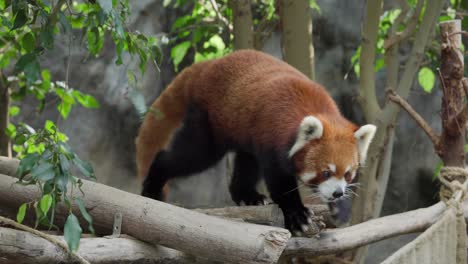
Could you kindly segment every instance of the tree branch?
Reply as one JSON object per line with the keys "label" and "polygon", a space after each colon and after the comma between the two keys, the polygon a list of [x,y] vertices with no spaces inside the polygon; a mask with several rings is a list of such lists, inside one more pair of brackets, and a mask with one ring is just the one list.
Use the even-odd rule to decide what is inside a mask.
{"label": "tree branch", "polygon": [[[411,17],[403,32],[396,32],[386,39],[385,40],[383,45],[384,49],[387,49],[400,42],[406,39],[413,34],[415,30],[418,23],[418,19],[423,6],[424,0],[419,0],[415,9],[412,16]],[[400,15],[404,13],[403,10]],[[396,19],[395,24],[397,24],[397,20]]]}
{"label": "tree branch", "polygon": [[432,142],[434,146],[435,149],[438,149],[439,144],[440,140],[440,137],[434,133],[434,132],[427,122],[415,111],[407,101],[400,96],[393,90],[389,90],[389,93],[388,98],[393,102],[397,104],[404,109],[423,130],[427,135]]}
{"label": "tree branch", "polygon": [[442,201],[430,207],[415,210],[399,214],[387,216],[367,221],[367,222],[344,228],[324,231],[316,238],[297,238],[291,239],[285,251],[282,256],[298,256],[296,255],[314,256],[331,254],[348,250],[389,238],[394,236],[423,231],[439,219],[443,213],[446,207]]}
{"label": "tree branch", "polygon": [[365,116],[368,122],[373,122],[376,118],[381,110],[377,100],[375,88],[375,74],[374,70],[375,52],[378,35],[378,29],[380,16],[382,12],[383,4],[382,0],[367,1],[366,19],[363,23],[362,36],[362,47],[360,57],[360,74],[361,72],[360,81],[359,100]]}
{"label": "tree branch", "polygon": [[230,24],[228,20],[220,13],[219,8],[215,0],[210,0],[210,3],[214,10],[219,21],[221,21],[228,30],[231,31],[232,29]]}
{"label": "tree branch", "polygon": [[[68,247],[65,243],[59,240],[58,240],[54,237],[44,233],[40,231],[29,227],[18,223],[12,220],[2,216],[0,216],[0,223],[6,224],[30,233],[34,235],[44,239],[48,241],[65,252],[71,256],[72,260],[78,261],[79,263],[86,264],[90,264],[88,261],[78,254],[74,253],[76,252],[71,252]],[[3,240],[3,235],[2,237],[2,242]]]}

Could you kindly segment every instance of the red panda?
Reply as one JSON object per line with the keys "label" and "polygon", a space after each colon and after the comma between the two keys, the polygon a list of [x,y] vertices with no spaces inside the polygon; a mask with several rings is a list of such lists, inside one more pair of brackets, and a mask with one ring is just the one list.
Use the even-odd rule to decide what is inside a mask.
{"label": "red panda", "polygon": [[264,178],[271,198],[283,210],[286,228],[294,232],[306,231],[310,222],[310,213],[303,205],[298,190],[298,180],[318,190],[323,200],[332,202],[345,194],[347,185],[354,178],[359,165],[365,162],[367,150],[377,128],[373,125],[357,126],[344,118],[340,113],[337,106],[325,89],[286,63],[260,52],[246,50],[235,52],[222,58],[195,64],[182,71],[153,103],[140,128],[136,143],[138,175],[144,178],[142,196],[164,200],[164,187],[170,178],[179,177],[202,171],[216,163],[230,150],[236,153],[233,175],[229,188],[233,202],[251,205],[264,203],[265,196],[257,192],[256,185],[260,177]]}

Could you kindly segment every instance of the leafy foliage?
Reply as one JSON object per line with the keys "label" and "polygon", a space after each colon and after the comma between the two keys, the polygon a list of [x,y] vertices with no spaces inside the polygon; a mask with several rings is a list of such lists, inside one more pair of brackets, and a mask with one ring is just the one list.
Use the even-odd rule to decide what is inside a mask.
{"label": "leafy foliage", "polygon": [[[398,16],[400,15],[401,11],[399,8],[387,11],[381,16],[379,24],[379,31],[376,52],[376,58],[374,70],[378,72],[384,69],[385,64],[384,59],[385,54],[384,43],[388,37],[389,31],[394,25]],[[435,84],[435,74],[433,70],[436,66],[438,55],[432,48],[425,52],[425,63],[430,65],[430,67],[425,66],[420,69],[418,73],[418,81],[423,90],[430,93]],[[439,22],[455,19],[457,10],[468,10],[466,4],[462,4],[468,1],[451,0],[449,5],[444,13],[439,18]],[[351,59],[351,63],[355,73],[359,78],[360,72],[359,63],[359,59],[361,51],[361,46],[359,46]],[[408,22],[397,25],[397,31],[399,35],[406,29]],[[417,1],[407,1],[411,8],[415,9]],[[463,18],[463,28],[464,30],[468,29],[468,22],[464,23],[467,18]],[[420,23],[425,10],[425,6],[423,6],[419,18]]]}
{"label": "leafy foliage", "polygon": [[[98,56],[103,49],[105,36],[109,35],[116,47],[117,59],[115,63],[119,65],[123,63],[122,57],[125,52],[139,59],[139,71],[144,74],[148,61],[157,64],[161,57],[160,42],[158,38],[131,31],[124,25],[130,13],[128,0],[71,1],[59,0],[55,1],[41,0],[34,1],[24,0],[0,0],[0,69],[2,73],[0,77],[9,76],[3,80],[10,87],[13,104],[9,110],[9,116],[16,116],[21,112],[20,103],[26,96],[31,96],[39,102],[37,112],[42,112],[46,104],[54,103],[62,119],[67,119],[73,107],[78,105],[88,108],[99,108],[99,102],[92,96],[70,87],[67,80],[54,80],[49,70],[42,67],[41,56],[47,51],[53,49],[58,38],[66,39],[81,32],[84,45],[91,56]],[[47,120],[43,128],[36,130],[24,123],[14,124],[10,123],[5,132],[13,141],[13,150],[21,160],[17,171],[18,183],[25,185],[38,185],[43,195],[37,200],[20,206],[16,220],[21,223],[24,219],[28,209],[34,209],[36,216],[36,227],[40,224],[54,229],[55,206],[61,201],[71,210],[65,225],[65,238],[71,251],[77,250],[82,231],[77,218],[71,211],[72,204],[76,203],[82,216],[89,224],[88,229],[93,232],[92,220],[82,200],[74,195],[73,190],[81,190],[82,178],[96,179],[91,164],[79,158],[67,143],[68,137],[61,133],[57,123]]]}

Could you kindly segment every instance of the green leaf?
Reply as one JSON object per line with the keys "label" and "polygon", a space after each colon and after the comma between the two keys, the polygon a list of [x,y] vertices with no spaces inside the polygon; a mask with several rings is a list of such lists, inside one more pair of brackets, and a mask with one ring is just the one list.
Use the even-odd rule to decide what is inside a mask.
{"label": "green leaf", "polygon": [[60,159],[60,164],[62,172],[65,173],[69,172],[70,168],[70,163],[69,161],[64,154],[61,154],[59,155]]}
{"label": "green leaf", "polygon": [[35,38],[33,33],[29,32],[28,33],[24,35],[22,39],[21,44],[24,50],[29,53],[33,51],[35,47]]}
{"label": "green leaf", "polygon": [[434,86],[435,82],[435,75],[433,71],[430,68],[426,67],[422,67],[419,72],[418,75],[418,81],[421,86],[425,92],[430,93],[432,90]]}
{"label": "green leaf", "polygon": [[171,57],[173,60],[174,66],[176,71],[178,71],[178,66],[182,61],[187,53],[189,48],[190,48],[191,44],[189,41],[185,41],[181,43],[180,43],[172,48],[171,51]]}
{"label": "green leaf", "polygon": [[5,133],[8,137],[13,138],[16,136],[16,127],[11,123],[9,123],[6,128]]}
{"label": "green leaf", "polygon": [[49,70],[43,70],[41,73],[41,74],[43,81],[45,81],[50,82],[51,80],[51,75]]}
{"label": "green leaf", "polygon": [[87,211],[84,204],[83,200],[79,197],[78,196],[75,200],[83,217],[89,224],[88,228],[91,232],[93,235],[95,232],[95,231],[93,227],[93,220],[91,216]]}
{"label": "green leaf", "polygon": [[63,174],[61,174],[55,177],[55,181],[54,181],[57,187],[61,192],[66,193],[67,191],[67,187],[69,180],[69,175],[65,173]]}
{"label": "green leaf", "polygon": [[34,178],[45,182],[46,181],[54,178],[55,174],[55,172],[52,164],[48,163],[43,163],[37,166],[32,169],[31,174],[33,177]]}
{"label": "green leaf", "polygon": [[90,95],[86,94],[84,94],[76,90],[75,89],[72,93],[73,95],[81,105],[87,108],[99,108],[100,106],[100,105],[96,98]]}
{"label": "green leaf", "polygon": [[75,252],[77,251],[79,247],[79,243],[82,231],[81,226],[80,228],[79,222],[75,215],[72,212],[67,218],[64,228],[64,237],[68,245],[70,251]]}
{"label": "green leaf", "polygon": [[20,111],[20,108],[17,106],[11,106],[9,109],[9,115],[12,117],[18,115]]}
{"label": "green leaf", "polygon": [[26,8],[24,9],[20,9],[16,14],[14,20],[13,27],[10,29],[13,30],[18,29],[26,24],[28,18],[27,17],[28,10]]}
{"label": "green leaf", "polygon": [[27,155],[22,159],[21,160],[16,173],[19,178],[21,179],[22,176],[24,176],[24,174],[29,172],[39,160],[40,156],[38,153],[33,153]]}
{"label": "green leaf", "polygon": [[212,46],[214,47],[219,51],[223,51],[225,48],[226,47],[224,42],[220,36],[218,35],[214,35],[209,39],[208,43]]}
{"label": "green leaf", "polygon": [[73,162],[77,167],[83,174],[85,176],[89,178],[95,178],[93,168],[90,163],[82,160],[76,156],[75,157],[73,160]]}
{"label": "green leaf", "polygon": [[33,53],[28,53],[21,56],[16,63],[15,67],[15,71],[19,72],[24,70],[25,67],[29,64],[33,63],[36,59],[36,55]]}
{"label": "green leaf", "polygon": [[67,119],[71,110],[71,104],[68,103],[64,101],[63,101],[57,105],[57,109],[61,115],[64,119]]}
{"label": "green leaf", "polygon": [[41,199],[39,203],[39,207],[45,216],[48,212],[52,204],[53,200],[51,195],[49,194],[45,194]]}
{"label": "green leaf", "polygon": [[442,160],[440,160],[437,165],[434,171],[433,177],[432,180],[434,181],[438,178],[440,171],[443,166],[444,165]]}
{"label": "green leaf", "polygon": [[19,207],[19,209],[17,215],[17,222],[21,224],[23,222],[25,215],[27,207],[27,204],[25,203],[23,204]]}

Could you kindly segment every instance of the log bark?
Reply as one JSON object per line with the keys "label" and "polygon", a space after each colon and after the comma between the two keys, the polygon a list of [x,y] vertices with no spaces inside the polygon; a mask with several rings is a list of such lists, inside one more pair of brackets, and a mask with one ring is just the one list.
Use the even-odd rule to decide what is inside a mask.
{"label": "log bark", "polygon": [[[110,234],[114,215],[119,212],[123,215],[121,232],[146,242],[166,246],[190,254],[213,260],[228,262],[253,263],[275,263],[284,249],[290,237],[289,231],[281,228],[264,226],[232,221],[207,215],[129,193],[101,184],[83,180],[82,189],[86,196],[82,197],[86,204],[86,208],[94,220],[94,227],[99,234]],[[5,211],[17,208],[23,203],[30,202],[31,198],[39,196],[39,190],[34,186],[21,186],[14,184],[16,179],[6,175],[0,174],[0,203]],[[56,216],[56,224],[63,224],[68,210],[62,206],[58,206]],[[76,215],[80,215],[78,208],[74,208]]]}
{"label": "log bark", "polygon": [[314,60],[314,49],[312,39],[312,23],[311,12],[308,0],[280,0],[279,3],[280,16],[282,32],[282,41],[283,57],[285,61],[300,71],[313,80],[315,79]]}

